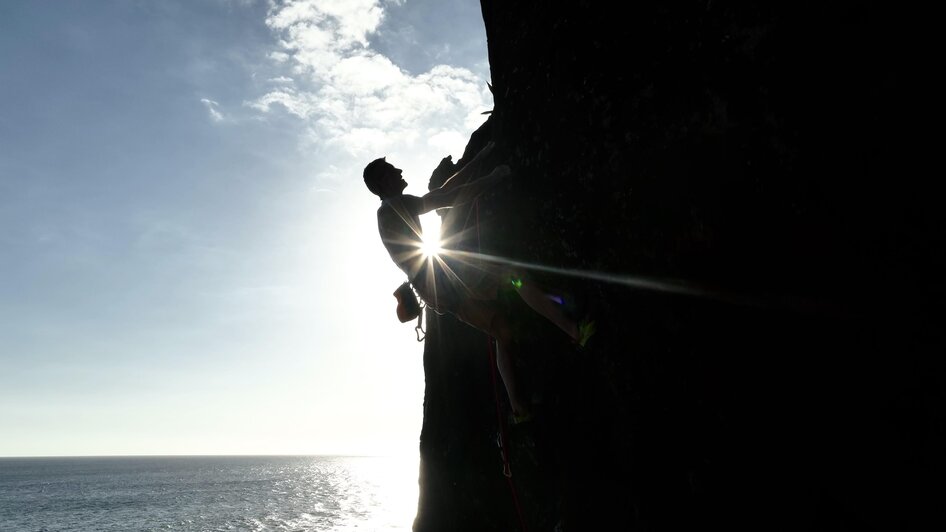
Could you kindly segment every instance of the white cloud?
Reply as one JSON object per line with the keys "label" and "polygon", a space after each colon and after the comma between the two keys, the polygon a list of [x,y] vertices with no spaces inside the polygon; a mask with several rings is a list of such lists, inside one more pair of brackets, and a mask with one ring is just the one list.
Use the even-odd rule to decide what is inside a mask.
{"label": "white cloud", "polygon": [[408,84],[409,80],[405,73],[384,56],[369,54],[342,58],[335,62],[328,74],[328,79],[333,87],[344,87],[348,94],[370,94],[383,91],[389,88],[402,86]]}
{"label": "white cloud", "polygon": [[265,111],[269,110],[272,105],[277,104],[281,106],[290,113],[300,118],[306,119],[312,116],[315,110],[315,102],[312,94],[304,93],[300,94],[290,88],[272,91],[268,93],[254,102],[249,103],[250,106],[259,110]]}
{"label": "white cloud", "polygon": [[324,32],[330,32],[337,37],[333,40],[339,47],[344,48],[356,43],[367,45],[367,34],[373,32],[381,22],[384,13],[376,0],[289,0],[283,2],[271,11],[265,23],[274,29],[303,31],[315,27]]}
{"label": "white cloud", "polygon": [[222,121],[224,118],[223,114],[217,109],[219,107],[219,103],[215,101],[206,98],[202,98],[200,101],[204,104],[208,111],[212,120],[216,122]]}
{"label": "white cloud", "polygon": [[266,21],[282,50],[269,56],[290,74],[271,79],[284,84],[247,104],[266,113],[278,107],[308,123],[310,141],[325,145],[332,145],[353,156],[434,147],[441,149],[462,147],[470,132],[485,121],[482,112],[492,108],[492,98],[485,81],[464,68],[440,65],[421,75],[412,75],[370,46],[369,37],[376,33],[385,19],[384,9],[378,0],[286,0],[272,4]]}
{"label": "white cloud", "polygon": [[461,146],[467,141],[459,132],[450,130],[452,131],[443,131],[431,134],[426,143],[433,148],[435,148],[436,153],[444,152],[445,153],[450,153],[453,148],[457,146]]}
{"label": "white cloud", "polygon": [[351,155],[358,156],[363,156],[376,153],[385,153],[391,150],[394,138],[389,131],[379,129],[365,128],[353,128],[347,131],[342,132],[333,140],[347,150]]}

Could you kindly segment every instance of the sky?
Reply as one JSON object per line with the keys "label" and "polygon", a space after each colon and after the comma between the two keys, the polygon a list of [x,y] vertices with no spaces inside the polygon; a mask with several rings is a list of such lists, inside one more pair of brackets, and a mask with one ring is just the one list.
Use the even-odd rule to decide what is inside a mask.
{"label": "sky", "polygon": [[[422,351],[411,324],[397,321],[393,291],[405,278],[385,253],[376,229],[377,198],[365,189],[360,173],[367,162],[382,155],[404,171],[409,193],[424,194],[430,173],[447,154],[459,159],[467,141],[492,107],[484,23],[477,0],[199,0],[66,2],[7,0],[0,2],[0,456],[235,454],[416,454],[422,419],[424,383]],[[426,217],[425,229],[436,231],[436,218]]]}

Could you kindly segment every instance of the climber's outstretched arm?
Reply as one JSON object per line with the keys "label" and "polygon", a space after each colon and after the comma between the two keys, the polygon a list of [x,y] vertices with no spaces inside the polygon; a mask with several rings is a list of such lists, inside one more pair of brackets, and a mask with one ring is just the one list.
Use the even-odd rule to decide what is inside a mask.
{"label": "climber's outstretched arm", "polygon": [[489,174],[469,183],[449,188],[442,187],[434,190],[422,197],[423,205],[422,214],[437,209],[450,207],[468,202],[485,190],[510,174],[510,168],[506,165],[499,165]]}
{"label": "climber's outstretched arm", "polygon": [[467,184],[474,174],[470,169],[474,169],[478,166],[475,163],[482,161],[493,151],[495,144],[493,141],[489,141],[473,158],[458,171],[446,180],[439,188],[448,190]]}

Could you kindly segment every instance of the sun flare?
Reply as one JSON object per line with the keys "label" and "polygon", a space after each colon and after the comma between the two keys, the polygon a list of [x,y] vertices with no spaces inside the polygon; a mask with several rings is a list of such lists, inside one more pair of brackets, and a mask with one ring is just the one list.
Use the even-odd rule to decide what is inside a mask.
{"label": "sun flare", "polygon": [[420,248],[422,254],[424,258],[428,258],[437,256],[442,252],[441,241],[437,238],[430,237],[432,238],[425,238],[422,242]]}
{"label": "sun flare", "polygon": [[437,256],[443,251],[442,246],[442,242],[440,239],[440,220],[438,216],[422,215],[422,222],[423,228],[422,241],[420,247],[420,251],[425,259]]}

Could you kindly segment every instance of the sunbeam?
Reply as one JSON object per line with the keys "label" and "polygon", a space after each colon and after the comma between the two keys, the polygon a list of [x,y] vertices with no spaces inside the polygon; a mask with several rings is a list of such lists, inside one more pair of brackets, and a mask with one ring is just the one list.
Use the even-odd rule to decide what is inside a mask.
{"label": "sunbeam", "polygon": [[514,260],[498,256],[459,250],[441,249],[439,253],[473,265],[479,260],[524,269],[615,284],[638,289],[710,299],[742,306],[769,308],[781,308],[813,314],[829,314],[835,316],[847,314],[847,312],[824,302],[817,302],[793,296],[762,296],[738,293],[714,288],[680,279],[661,279],[637,275],[624,275],[588,270],[562,268]]}

